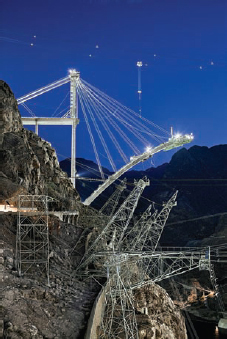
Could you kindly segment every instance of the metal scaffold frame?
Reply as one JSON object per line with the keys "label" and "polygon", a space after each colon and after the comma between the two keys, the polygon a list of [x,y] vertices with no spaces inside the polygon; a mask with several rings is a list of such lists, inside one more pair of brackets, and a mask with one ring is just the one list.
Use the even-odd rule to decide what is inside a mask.
{"label": "metal scaffold frame", "polygon": [[125,268],[121,266],[121,260],[117,262],[118,257],[112,257],[112,259],[116,259],[116,262],[112,263],[111,267],[108,268],[110,277],[106,285],[105,290],[105,294],[106,306],[102,315],[102,320],[100,328],[99,339],[121,339],[123,335],[124,339],[139,339],[138,328],[136,318],[133,292],[130,286],[130,281],[124,280],[122,278],[121,271],[125,269]]}
{"label": "metal scaffold frame", "polygon": [[25,273],[29,274],[35,271],[34,269],[42,274],[44,272],[46,273],[48,285],[49,285],[49,225],[48,227],[49,220],[48,201],[53,200],[45,195],[20,195],[18,201],[17,235],[16,238],[16,253],[18,272],[20,276]]}

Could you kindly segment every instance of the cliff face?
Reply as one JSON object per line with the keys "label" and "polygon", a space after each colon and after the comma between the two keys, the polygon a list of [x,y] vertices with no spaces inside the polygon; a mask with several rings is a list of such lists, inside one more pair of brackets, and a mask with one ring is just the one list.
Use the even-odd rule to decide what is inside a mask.
{"label": "cliff face", "polygon": [[187,335],[186,330],[184,319],[180,311],[176,307],[171,299],[164,289],[157,285],[155,284],[143,287],[138,290],[136,290],[135,297],[137,305],[136,306],[136,311],[141,314],[137,314],[137,320],[139,331],[140,339],[145,339],[143,338],[151,339],[155,338],[168,339],[187,339]]}
{"label": "cliff face", "polygon": [[196,246],[201,244],[204,238],[212,237],[209,244],[211,245],[223,243],[225,241],[218,234],[221,228],[219,225],[222,225],[222,229],[225,230],[225,236],[227,236],[227,224],[223,225],[223,218],[226,213],[227,207],[227,189],[226,185],[227,173],[227,145],[218,145],[210,148],[206,147],[194,146],[187,150],[183,148],[179,152],[175,153],[170,162],[166,167],[163,175],[159,181],[158,189],[156,189],[156,196],[161,196],[164,191],[171,189],[179,189],[178,201],[178,205],[171,214],[163,235],[162,241],[167,244],[192,245]]}
{"label": "cliff face", "polygon": [[0,80],[0,133],[1,137],[0,148],[2,145],[3,134],[6,132],[18,132],[22,130],[22,123],[20,115],[14,95],[10,88],[4,81]]}
{"label": "cliff face", "polygon": [[4,81],[0,81],[0,173],[0,201],[4,202],[7,199],[15,197],[22,191],[32,194],[46,194],[51,196],[56,199],[55,209],[74,209],[80,196],[73,187],[65,172],[60,169],[56,153],[49,143],[42,139],[34,133],[23,128],[20,114],[18,110],[16,100],[8,85]]}

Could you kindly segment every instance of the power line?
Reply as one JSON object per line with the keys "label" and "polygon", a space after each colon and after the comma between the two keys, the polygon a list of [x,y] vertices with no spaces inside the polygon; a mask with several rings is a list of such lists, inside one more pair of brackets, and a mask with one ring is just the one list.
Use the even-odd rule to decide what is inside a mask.
{"label": "power line", "polygon": [[167,226],[179,224],[186,223],[191,221],[195,221],[205,219],[211,218],[224,215],[227,215],[227,212],[222,212],[224,213],[218,213],[211,215],[203,216],[195,218],[184,220],[176,222],[166,224]]}

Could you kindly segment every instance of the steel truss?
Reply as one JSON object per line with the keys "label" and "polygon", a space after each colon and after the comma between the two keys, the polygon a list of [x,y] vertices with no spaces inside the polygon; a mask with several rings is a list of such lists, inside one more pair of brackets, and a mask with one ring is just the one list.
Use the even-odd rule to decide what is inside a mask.
{"label": "steel truss", "polygon": [[135,183],[135,187],[117,211],[111,218],[107,224],[89,247],[82,260],[80,266],[79,264],[78,270],[87,267],[88,264],[93,262],[93,256],[96,252],[111,250],[114,254],[114,252],[118,251],[128,226],[130,222],[136,207],[139,199],[145,187],[150,184],[148,178],[144,178]]}
{"label": "steel truss", "polygon": [[103,268],[103,276],[107,276],[107,283],[105,287],[105,308],[103,309],[102,320],[99,331],[98,339],[139,339],[139,334],[135,310],[134,292],[138,289],[146,285],[156,283],[164,279],[172,277],[186,272],[193,269],[198,268],[202,270],[206,269],[210,269],[210,265],[209,258],[206,259],[209,249],[202,249],[199,251],[193,252],[187,251],[158,253],[154,252],[128,253],[96,253],[93,258],[95,263],[104,263],[103,266],[99,266],[99,276]]}
{"label": "steel truss", "polygon": [[153,213],[151,213],[152,205],[147,208],[138,221],[132,228],[132,229],[128,231],[122,243],[122,250],[127,251],[155,251],[161,236],[163,230],[169,215],[173,207],[177,205],[176,200],[178,191],[176,191],[167,203],[163,204],[164,208],[159,212],[155,209]]}
{"label": "steel truss", "polygon": [[[93,261],[97,263],[104,262],[103,266],[98,267],[97,272],[100,276],[109,277],[111,272],[110,268],[115,261],[121,262],[121,267],[125,267],[121,271],[122,280],[130,281],[130,285],[132,289],[138,288],[151,283],[155,283],[173,276],[178,275],[197,268],[200,270],[210,270],[210,259],[205,257],[209,252],[209,248],[201,248],[200,250],[194,251],[184,251],[178,252],[174,251],[162,252],[145,252],[123,253],[101,252],[93,255]],[[94,271],[90,272],[94,274]]]}
{"label": "steel truss", "polygon": [[124,179],[119,185],[115,185],[116,188],[112,194],[104,204],[101,208],[100,210],[93,209],[90,207],[84,206],[83,214],[79,216],[79,221],[80,225],[84,225],[86,228],[88,224],[89,225],[95,225],[95,227],[99,229],[99,233],[108,222],[115,212],[119,202],[120,197],[123,191],[126,187],[126,179]]}
{"label": "steel truss", "polygon": [[107,339],[120,338],[135,339],[139,338],[135,312],[134,297],[134,291],[146,285],[158,282],[164,279],[178,275],[197,268],[201,270],[210,270],[210,248],[191,249],[176,249],[157,251],[157,245],[171,210],[176,204],[177,191],[168,201],[159,212],[155,210],[153,205],[150,205],[133,227],[130,222],[140,196],[144,188],[148,183],[144,181],[139,181],[134,189],[117,211],[111,218],[105,228],[97,228],[96,239],[89,244],[88,249],[78,269],[80,274],[90,274],[94,276],[108,277],[105,289],[106,302],[102,317],[102,322],[100,326],[99,339]]}
{"label": "steel truss", "polygon": [[17,233],[16,240],[16,254],[18,270],[19,275],[26,274],[24,273],[31,274],[35,270],[41,273],[45,272],[49,285],[49,230],[48,223],[49,221],[48,202],[53,199],[43,195],[20,195],[18,203]]}
{"label": "steel truss", "polygon": [[[123,338],[128,339],[139,339],[134,303],[134,299],[133,292],[130,286],[130,281],[123,280],[121,275],[125,268],[121,266],[121,262],[115,261],[109,269],[108,272],[110,278],[109,279],[105,287],[105,298],[106,306],[102,315],[102,320],[99,332],[99,339],[121,339]],[[112,259],[118,259],[113,257],[112,257]]]}

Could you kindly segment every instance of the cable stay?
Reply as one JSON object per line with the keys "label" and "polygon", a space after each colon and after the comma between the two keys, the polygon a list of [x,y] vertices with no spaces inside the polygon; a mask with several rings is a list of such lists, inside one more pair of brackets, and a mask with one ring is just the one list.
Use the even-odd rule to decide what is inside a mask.
{"label": "cable stay", "polygon": [[43,87],[24,96],[17,99],[18,105],[34,98],[45,93],[63,85],[69,82],[70,82],[70,76],[66,76],[68,77],[63,78],[48,85]]}
{"label": "cable stay", "polygon": [[[107,121],[104,120],[106,119],[108,112],[108,110],[106,111],[104,106],[98,101],[94,97],[94,103],[92,102],[91,106],[93,103],[95,107],[95,112],[97,115],[104,128],[107,132],[110,138],[114,144],[118,151],[121,156],[125,162],[127,164],[128,160],[117,140],[114,136],[111,130],[108,126]],[[119,127],[115,122],[110,119],[109,120],[109,121],[115,128],[126,143],[136,152],[138,151],[134,144],[131,141],[127,136]],[[91,96],[90,92],[88,96]]]}
{"label": "cable stay", "polygon": [[20,104],[26,109],[31,116],[35,118],[36,117],[32,110],[24,103]]}
{"label": "cable stay", "polygon": [[[78,99],[95,156],[101,179],[105,179],[101,163],[100,156],[103,149],[114,174],[108,177],[106,181],[83,203],[86,205],[90,205],[92,201],[110,185],[129,169],[141,162],[146,160],[155,154],[163,150],[165,151],[180,146],[193,140],[193,135],[175,135],[169,133],[165,130],[117,101],[98,89],[80,78],[80,73],[72,68],[67,76],[19,98],[18,99],[18,104],[22,104],[32,117],[30,118],[22,118],[23,124],[28,125],[35,125],[35,131],[38,135],[38,125],[70,125],[72,129],[71,156],[71,179],[75,188],[76,168],[75,164],[76,158],[76,127],[79,122],[78,115]],[[55,110],[50,118],[43,118],[35,117],[34,113],[26,106],[25,102],[63,85],[70,82],[70,91],[63,99]],[[115,163],[116,156],[112,156],[115,151],[124,165],[120,169]],[[60,111],[60,110],[70,92],[70,106]],[[146,148],[146,152],[141,152],[141,143]],[[160,146],[151,146],[151,138],[153,143]],[[130,158],[126,155],[129,151],[132,155]],[[137,91],[141,91],[141,82],[140,87]],[[156,129],[158,133],[154,132]]]}
{"label": "cable stay", "polygon": [[[81,105],[83,101],[83,107],[86,106],[87,110],[90,115],[91,119],[96,131],[103,146],[109,161],[112,167],[113,171],[116,171],[116,167],[114,163],[111,155],[108,148],[102,133],[97,123],[90,105],[86,97],[84,96],[82,90],[81,92],[81,87],[79,87],[78,94],[80,99]],[[86,123],[88,122],[87,118],[84,119],[86,119]],[[85,114],[84,110],[83,113]]]}
{"label": "cable stay", "polygon": [[96,159],[99,169],[102,179],[104,179],[104,176],[100,161],[99,157],[95,143],[93,135],[91,129],[86,112],[83,101],[81,101],[81,106],[82,110],[85,120],[90,137],[95,155]]}
{"label": "cable stay", "polygon": [[[99,90],[85,81],[81,79],[81,82],[86,86],[86,90],[92,92],[93,96],[96,97],[100,104],[107,108],[108,113],[107,118],[110,116],[114,117],[120,121],[124,120],[126,124],[126,122],[140,132],[148,135],[153,138],[157,141],[163,141],[163,138],[169,137],[170,133],[165,130],[147,119],[139,116],[139,114],[125,106],[116,100],[110,97],[103,92]],[[158,129],[163,133],[163,136],[158,135],[148,128],[147,124],[152,126],[153,128]],[[143,120],[146,124],[146,125],[142,123]]]}
{"label": "cable stay", "polygon": [[57,116],[61,115],[61,113],[66,109],[64,109],[60,112],[57,114],[56,115],[57,112],[65,101],[66,99],[69,95],[69,90],[66,95],[62,101],[61,101],[59,105],[56,109],[52,115],[53,118],[53,116]]}
{"label": "cable stay", "polygon": [[[89,99],[92,100],[94,99],[97,103],[99,105],[98,110],[96,110],[100,120],[104,121],[104,119],[106,119],[105,126],[107,126],[107,122],[109,122],[114,129],[118,132],[119,136],[123,139],[136,154],[138,154],[140,153],[138,149],[135,145],[127,135],[112,118],[112,116],[108,113],[112,113],[112,112],[111,108],[107,107],[100,101],[95,97],[90,92],[86,90],[85,93],[89,94]],[[100,118],[101,115],[100,114],[98,111],[102,112],[103,119]],[[124,122],[122,119],[121,123],[124,124]],[[129,129],[126,125],[126,127],[129,131]],[[108,132],[111,129],[107,129]],[[146,141],[146,145],[148,142],[149,141]],[[127,159],[126,163],[128,161]],[[93,104],[92,102],[91,105]]]}

